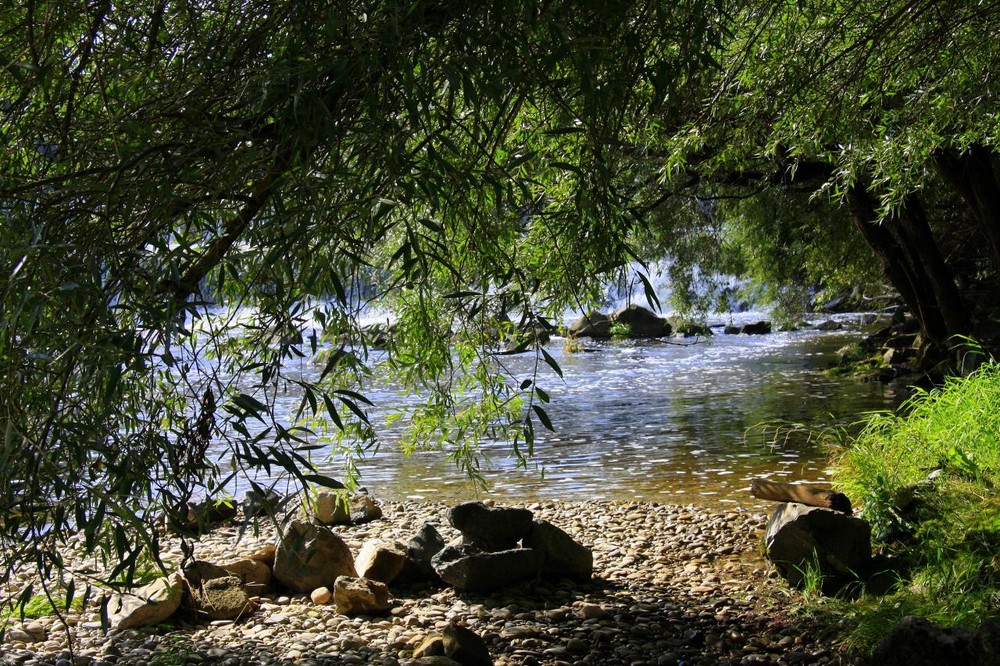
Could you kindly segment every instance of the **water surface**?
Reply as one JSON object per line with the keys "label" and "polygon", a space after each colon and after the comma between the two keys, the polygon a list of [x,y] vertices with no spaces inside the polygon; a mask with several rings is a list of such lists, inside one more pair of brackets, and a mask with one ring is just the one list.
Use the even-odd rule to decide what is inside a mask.
{"label": "water surface", "polygon": [[[587,343],[587,352],[569,353],[558,339],[547,347],[564,371],[562,379],[546,367],[536,380],[553,398],[546,408],[556,428],[554,434],[536,426],[535,454],[527,470],[519,469],[507,446],[497,443],[483,443],[491,464],[485,473],[490,489],[481,492],[439,452],[399,453],[390,431],[378,453],[361,462],[362,483],[380,498],[449,501],[483,498],[509,503],[546,499],[581,500],[600,498],[700,504],[736,503],[754,505],[747,491],[750,479],[759,476],[788,481],[827,481],[828,453],[819,442],[800,436],[774,438],[774,430],[763,433],[753,427],[766,421],[822,425],[849,424],[867,411],[886,408],[891,397],[882,385],[829,376],[823,372],[836,358],[838,348],[859,338],[859,333],[808,330],[759,336],[716,335],[697,344],[684,345],[660,341]],[[536,361],[530,354],[504,359],[514,371],[528,378]],[[387,388],[370,394],[381,407],[405,402]],[[333,460],[324,470],[338,476],[340,464]]]}

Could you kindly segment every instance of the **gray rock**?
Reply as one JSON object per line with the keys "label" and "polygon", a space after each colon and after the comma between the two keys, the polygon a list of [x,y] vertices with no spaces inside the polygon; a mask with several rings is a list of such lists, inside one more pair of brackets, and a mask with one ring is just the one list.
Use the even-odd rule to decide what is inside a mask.
{"label": "gray rock", "polygon": [[543,556],[542,576],[557,578],[564,577],[579,581],[589,581],[593,573],[593,555],[590,550],[577,542],[567,533],[545,520],[534,520],[528,533],[523,540],[523,546],[539,551]]}
{"label": "gray rock", "polygon": [[276,549],[273,573],[274,578],[294,591],[307,594],[319,587],[332,587],[338,576],[355,576],[354,561],[347,544],[328,528],[293,519],[285,528]]}
{"label": "gray rock", "polygon": [[984,666],[998,663],[994,661],[981,661],[973,649],[973,632],[967,629],[938,627],[926,619],[910,616],[902,618],[890,634],[879,643],[868,662],[872,666],[939,666],[943,664],[961,664],[965,666]]}
{"label": "gray rock", "polygon": [[871,527],[863,520],[834,510],[791,503],[782,503],[773,513],[767,525],[765,539],[767,554],[781,575],[792,585],[801,586],[805,581],[804,571],[817,565],[822,576],[822,590],[826,595],[835,593],[851,582],[866,574],[871,560]]}
{"label": "gray rock", "polygon": [[408,543],[406,548],[407,560],[397,579],[401,583],[430,582],[439,583],[440,579],[433,567],[432,562],[433,557],[445,547],[445,540],[432,523],[425,523],[414,537]]}
{"label": "gray rock", "polygon": [[747,335],[757,335],[768,334],[772,332],[772,326],[770,322],[764,321],[748,324],[741,326],[728,325],[724,327],[724,333],[728,335],[736,335],[740,334]]}
{"label": "gray rock", "polygon": [[178,571],[166,577],[158,579],[132,593],[114,595],[108,603],[107,610],[111,628],[120,630],[157,625],[169,619],[180,607],[184,593],[184,578]]}
{"label": "gray rock", "polygon": [[251,489],[246,491],[244,495],[243,505],[244,515],[248,518],[254,518],[266,515],[274,515],[284,502],[283,496],[272,488],[264,490]]}
{"label": "gray rock", "polygon": [[485,551],[495,551],[508,550],[515,547],[531,528],[532,514],[528,509],[518,508],[489,507],[481,502],[466,502],[453,507],[449,514],[450,523],[462,533],[463,543]]}
{"label": "gray rock", "polygon": [[658,316],[648,309],[634,304],[630,304],[615,311],[610,318],[613,323],[620,323],[630,327],[630,338],[650,338],[667,337],[671,335],[671,326],[667,320]]}
{"label": "gray rock", "polygon": [[607,339],[611,337],[610,331],[612,322],[608,316],[597,311],[592,311],[579,317],[571,323],[567,331],[571,337],[588,337],[600,339]]}
{"label": "gray rock", "polygon": [[438,553],[432,561],[435,570],[442,580],[458,589],[479,592],[493,591],[520,582],[537,578],[540,574],[543,562],[543,555],[539,551],[528,548],[519,548],[496,552],[477,552],[474,548],[467,546],[449,546]]}
{"label": "gray rock", "polygon": [[380,582],[352,576],[341,576],[336,579],[333,589],[333,599],[338,613],[349,616],[382,614],[388,612],[391,607],[389,591],[385,584]]}
{"label": "gray rock", "polygon": [[450,623],[442,632],[444,655],[465,666],[493,666],[493,661],[486,643],[478,634],[467,628]]}

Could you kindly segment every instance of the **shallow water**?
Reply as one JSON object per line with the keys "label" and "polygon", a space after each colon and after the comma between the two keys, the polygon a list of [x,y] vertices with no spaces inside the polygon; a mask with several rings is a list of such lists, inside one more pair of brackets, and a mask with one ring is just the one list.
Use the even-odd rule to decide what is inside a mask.
{"label": "shallow water", "polygon": [[[709,505],[727,504],[756,505],[748,496],[749,479],[760,476],[789,481],[823,481],[828,479],[828,454],[820,444],[803,436],[775,437],[773,430],[763,434],[753,426],[776,421],[814,425],[849,424],[864,412],[886,408],[892,398],[882,385],[826,376],[822,371],[836,359],[836,350],[859,337],[859,333],[804,331],[757,336],[716,335],[698,344],[682,345],[659,341],[588,343],[585,353],[567,353],[558,339],[546,347],[563,369],[563,380],[545,366],[537,381],[553,398],[547,410],[556,428],[555,434],[536,425],[536,452],[527,470],[519,469],[508,448],[498,443],[483,445],[491,463],[485,474],[490,489],[481,492],[439,452],[418,452],[403,456],[388,433],[378,453],[360,462],[361,482],[377,496],[389,499],[418,499],[450,502],[473,498],[489,498],[508,503],[545,499],[581,500],[599,498]],[[535,361],[530,354],[504,359],[514,371],[527,377]],[[387,390],[368,393],[381,405],[404,401]],[[340,463],[333,461],[320,469],[339,477]]]}

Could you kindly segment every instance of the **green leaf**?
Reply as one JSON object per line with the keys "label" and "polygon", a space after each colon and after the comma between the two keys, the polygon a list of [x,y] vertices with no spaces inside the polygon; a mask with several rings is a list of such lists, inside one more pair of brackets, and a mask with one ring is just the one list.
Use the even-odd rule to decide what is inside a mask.
{"label": "green leaf", "polygon": [[545,361],[554,372],[561,378],[563,378],[563,373],[557,361],[543,348],[539,346],[539,350],[542,354]]}
{"label": "green leaf", "polygon": [[541,422],[544,427],[549,430],[554,432],[554,429],[547,413],[540,405],[534,404],[536,405],[532,405],[532,409],[535,413]]}

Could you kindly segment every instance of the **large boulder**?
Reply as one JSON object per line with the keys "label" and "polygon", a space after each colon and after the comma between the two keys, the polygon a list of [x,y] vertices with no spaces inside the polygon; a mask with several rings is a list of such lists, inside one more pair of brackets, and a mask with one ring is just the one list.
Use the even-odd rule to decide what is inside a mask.
{"label": "large boulder", "polygon": [[589,581],[593,573],[593,555],[590,550],[577,542],[566,532],[545,520],[534,520],[530,530],[523,540],[523,547],[538,550],[543,556],[542,575],[551,578],[568,578],[579,581]]}
{"label": "large boulder", "polygon": [[362,615],[373,615],[387,613],[391,607],[391,599],[386,585],[382,582],[349,576],[341,576],[336,579],[333,589],[333,599],[338,613],[349,616]]}
{"label": "large boulder", "polygon": [[627,325],[630,331],[629,338],[650,338],[667,337],[671,335],[671,326],[667,320],[658,316],[648,309],[637,305],[631,304],[615,311],[610,318],[612,322]]}
{"label": "large boulder", "polygon": [[724,329],[725,334],[730,335],[742,334],[745,335],[757,335],[770,334],[772,330],[771,322],[763,321],[753,323],[747,324],[740,326],[727,325]]}
{"label": "large boulder", "polygon": [[575,337],[587,337],[601,339],[607,339],[611,337],[611,319],[606,315],[597,311],[592,311],[584,315],[582,315],[572,322],[567,330],[570,336]]}
{"label": "large boulder", "polygon": [[980,635],[990,634],[990,628],[986,622],[979,632],[961,628],[942,628],[923,618],[908,616],[902,619],[874,650],[868,663],[872,666],[936,666],[944,664],[961,664],[965,666],[991,666],[1000,663],[1000,655],[996,651],[996,645],[991,646]]}
{"label": "large boulder", "polygon": [[765,541],[768,558],[774,563],[779,573],[792,585],[802,587],[806,581],[806,572],[817,566],[824,594],[834,594],[847,584],[866,574],[871,560],[871,527],[866,521],[835,510],[792,503],[783,503],[777,508],[767,524]]}
{"label": "large boulder", "polygon": [[167,620],[179,609],[184,596],[185,582],[181,573],[176,572],[165,577],[157,579],[132,593],[116,594],[112,596],[107,605],[109,624],[112,629],[120,630],[157,625]]}
{"label": "large boulder", "polygon": [[452,508],[449,514],[449,522],[462,534],[463,543],[484,551],[499,551],[513,549],[528,532],[532,523],[532,514],[530,510],[522,508],[490,507],[481,502],[465,502]]}
{"label": "large boulder", "polygon": [[528,548],[519,548],[495,552],[478,552],[473,547],[463,546],[447,546],[433,558],[433,566],[440,578],[457,589],[475,592],[487,592],[497,590],[519,582],[535,579],[540,576],[544,558],[541,552]]}
{"label": "large boulder", "polygon": [[374,541],[368,541],[362,547],[355,559],[356,572],[359,577],[377,581],[387,584],[393,582],[402,570],[407,560],[407,554],[403,547],[399,545]]}
{"label": "large boulder", "polygon": [[276,550],[273,572],[274,578],[293,591],[306,594],[319,587],[332,587],[339,576],[355,576],[355,567],[353,557],[346,543],[328,528],[293,519],[284,529]]}

